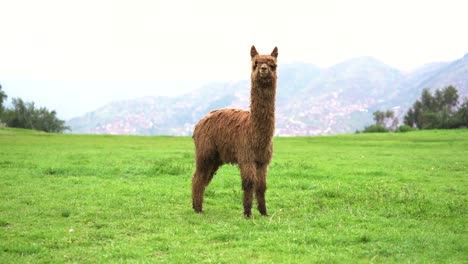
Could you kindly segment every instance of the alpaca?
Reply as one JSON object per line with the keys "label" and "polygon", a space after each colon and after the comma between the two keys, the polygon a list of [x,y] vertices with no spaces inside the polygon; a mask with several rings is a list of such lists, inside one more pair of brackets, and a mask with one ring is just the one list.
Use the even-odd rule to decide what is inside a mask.
{"label": "alpaca", "polygon": [[268,216],[265,202],[266,180],[267,170],[272,157],[272,139],[274,134],[275,116],[275,100],[277,81],[277,75],[276,71],[278,51],[276,46],[270,55],[259,55],[256,49],[253,45],[251,51],[252,70],[251,75],[251,90],[250,111],[226,108],[212,111],[199,121],[194,129],[193,138],[195,146],[196,162],[196,169],[192,179],[192,191],[193,209],[198,213],[202,213],[203,198],[205,189],[220,166],[227,163],[238,164],[242,180],[244,216],[250,219],[254,191],[260,215]]}

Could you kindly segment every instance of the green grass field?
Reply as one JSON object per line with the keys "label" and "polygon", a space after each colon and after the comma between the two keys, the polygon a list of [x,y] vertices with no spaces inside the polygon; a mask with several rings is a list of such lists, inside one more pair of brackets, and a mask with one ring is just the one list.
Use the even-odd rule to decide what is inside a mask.
{"label": "green grass field", "polygon": [[194,167],[193,143],[190,137],[153,137],[60,135],[4,128],[0,128],[0,263],[99,263],[106,262],[237,263],[465,263],[468,259],[467,205],[468,151],[468,130],[424,131],[399,134],[367,134],[314,137],[275,138],[273,159],[268,176],[267,204],[270,216],[262,217],[255,209],[251,220],[243,218],[241,182],[237,166],[223,166],[206,191],[203,215],[194,214],[191,207],[191,178]]}

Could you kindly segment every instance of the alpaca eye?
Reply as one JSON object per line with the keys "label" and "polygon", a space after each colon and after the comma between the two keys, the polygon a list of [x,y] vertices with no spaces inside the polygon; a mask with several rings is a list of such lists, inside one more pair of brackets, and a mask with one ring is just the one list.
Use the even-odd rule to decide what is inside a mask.
{"label": "alpaca eye", "polygon": [[276,65],[272,65],[270,66],[272,70],[276,70],[277,65],[276,67]]}

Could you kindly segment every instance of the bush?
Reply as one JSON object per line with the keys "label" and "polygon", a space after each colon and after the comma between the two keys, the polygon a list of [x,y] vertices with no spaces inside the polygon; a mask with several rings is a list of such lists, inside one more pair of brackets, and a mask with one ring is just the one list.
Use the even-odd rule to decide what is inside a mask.
{"label": "bush", "polygon": [[389,132],[389,129],[388,129],[381,125],[374,125],[376,124],[365,127],[365,129],[361,132],[366,133],[382,133]]}
{"label": "bush", "polygon": [[396,132],[400,132],[402,133],[406,132],[415,131],[416,129],[410,126],[406,125],[403,125],[399,126],[396,130]]}

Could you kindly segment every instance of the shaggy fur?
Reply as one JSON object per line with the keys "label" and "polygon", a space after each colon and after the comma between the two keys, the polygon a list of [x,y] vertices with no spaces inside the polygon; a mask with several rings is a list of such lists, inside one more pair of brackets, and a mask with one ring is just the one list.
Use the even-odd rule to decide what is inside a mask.
{"label": "shaggy fur", "polygon": [[257,200],[259,212],[263,215],[268,215],[265,203],[266,179],[267,170],[272,157],[272,139],[274,134],[275,116],[275,100],[277,77],[276,71],[278,51],[276,47],[270,55],[259,55],[253,45],[251,51],[252,68],[251,79],[251,95],[250,112],[238,109],[228,109],[214,110],[204,117],[195,127],[193,136],[196,152],[196,170],[192,179],[192,191],[193,207],[196,213],[201,213],[204,193],[205,189],[220,166],[227,163],[238,164],[240,169],[244,194],[243,204],[245,217],[250,218],[254,191]]}

